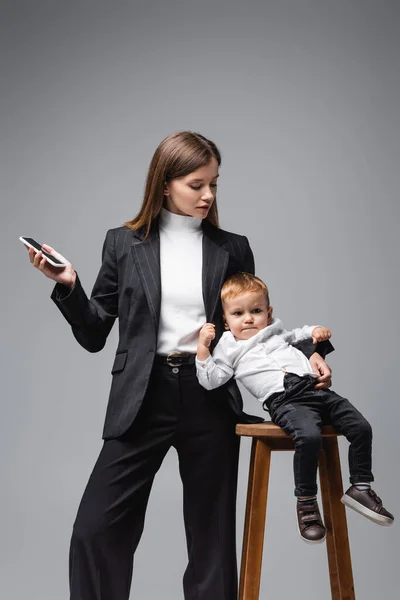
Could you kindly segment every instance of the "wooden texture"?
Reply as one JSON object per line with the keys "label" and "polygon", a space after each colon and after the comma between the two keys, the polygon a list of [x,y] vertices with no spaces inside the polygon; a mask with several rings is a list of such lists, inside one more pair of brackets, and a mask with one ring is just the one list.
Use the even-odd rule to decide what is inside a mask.
{"label": "wooden texture", "polygon": [[[271,423],[265,422],[260,424],[237,424],[236,429],[237,435],[253,437],[250,462],[240,577],[239,600],[259,600],[260,582],[269,478],[271,450],[293,450],[294,446],[293,440],[279,427]],[[326,539],[332,600],[355,600],[351,560],[345,508],[340,500],[343,493],[343,488],[337,438],[338,434],[332,427],[326,426],[322,428],[323,440],[323,449],[319,465],[321,490],[325,524],[327,531]]]}
{"label": "wooden texture", "polygon": [[[278,426],[270,422],[260,422],[262,423],[248,424],[236,424],[236,433],[241,436],[258,437],[268,439],[268,443],[271,438],[286,439],[291,439],[291,437],[287,434]],[[334,428],[330,426],[322,426],[322,433],[324,437],[337,437],[338,434]]]}
{"label": "wooden texture", "polygon": [[239,590],[239,600],[259,598],[259,593],[262,559],[268,489],[271,449],[264,440],[253,438],[249,474],[243,543]]}
{"label": "wooden texture", "polygon": [[339,453],[337,439],[323,439],[323,451],[321,455],[319,466],[320,480],[325,526],[327,531],[326,539],[328,558],[332,600],[355,600],[355,596],[347,524],[345,507],[340,500],[343,494],[343,488]]}

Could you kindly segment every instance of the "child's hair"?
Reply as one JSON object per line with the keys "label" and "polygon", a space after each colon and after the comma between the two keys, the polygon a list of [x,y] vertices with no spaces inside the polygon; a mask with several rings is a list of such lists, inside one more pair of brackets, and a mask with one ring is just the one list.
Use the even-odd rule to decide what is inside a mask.
{"label": "child's hair", "polygon": [[265,283],[259,278],[247,272],[237,272],[237,273],[229,277],[224,283],[221,289],[221,299],[222,303],[227,299],[231,299],[244,293],[251,292],[263,292],[269,308],[269,292]]}

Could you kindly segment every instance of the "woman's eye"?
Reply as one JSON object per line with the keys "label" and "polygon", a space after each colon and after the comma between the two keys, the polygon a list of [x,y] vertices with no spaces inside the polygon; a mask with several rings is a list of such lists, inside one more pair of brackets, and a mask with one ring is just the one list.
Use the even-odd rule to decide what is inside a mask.
{"label": "woman's eye", "polygon": [[[200,185],[198,186],[190,185],[191,189],[198,191],[200,190],[202,186]],[[210,188],[217,188],[217,184],[212,184],[211,183]]]}

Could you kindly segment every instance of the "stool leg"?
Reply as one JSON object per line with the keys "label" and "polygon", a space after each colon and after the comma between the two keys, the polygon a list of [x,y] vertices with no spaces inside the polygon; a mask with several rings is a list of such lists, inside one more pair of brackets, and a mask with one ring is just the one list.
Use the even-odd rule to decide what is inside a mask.
{"label": "stool leg", "polygon": [[259,600],[259,594],[261,570],[268,488],[271,448],[262,440],[253,438],[249,473],[245,519],[239,590],[239,600]]}
{"label": "stool leg", "polygon": [[320,460],[319,467],[321,491],[325,523],[327,534],[326,538],[332,600],[355,600],[355,596],[347,524],[345,508],[340,499],[343,493],[343,488],[340,461],[337,438],[324,438],[323,443],[323,450]]}

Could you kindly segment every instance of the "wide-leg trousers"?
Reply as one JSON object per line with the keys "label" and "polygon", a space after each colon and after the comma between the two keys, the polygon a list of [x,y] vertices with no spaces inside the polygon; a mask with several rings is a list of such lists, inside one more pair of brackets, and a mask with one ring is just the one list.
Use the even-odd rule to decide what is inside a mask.
{"label": "wide-leg trousers", "polygon": [[154,477],[170,447],[174,445],[178,454],[180,474],[183,486],[184,522],[187,542],[188,564],[183,577],[184,600],[237,600],[237,584],[235,518],[239,440],[235,433],[233,413],[229,409],[225,390],[206,391],[198,383],[193,364],[173,369],[166,364],[155,364],[141,409],[131,428],[122,437],[105,441],[81,501],[73,530],[70,551],[70,600],[128,600],[131,586],[134,553],[141,538],[147,504]]}

